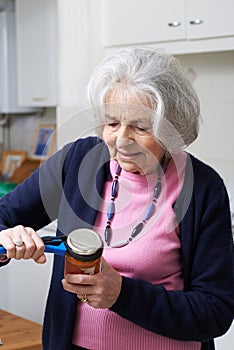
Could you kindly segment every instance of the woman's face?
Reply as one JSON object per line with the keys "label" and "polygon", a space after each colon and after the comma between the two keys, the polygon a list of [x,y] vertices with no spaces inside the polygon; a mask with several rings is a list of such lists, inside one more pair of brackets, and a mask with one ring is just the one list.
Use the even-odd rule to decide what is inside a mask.
{"label": "woman's face", "polygon": [[113,91],[107,95],[105,102],[106,109],[105,122],[103,133],[103,138],[109,149],[111,157],[116,160],[123,169],[132,173],[147,174],[152,173],[157,171],[158,164],[162,158],[164,153],[163,147],[156,141],[152,131],[152,113],[150,113],[150,104],[139,98],[128,98],[126,104],[126,99],[116,91]]}

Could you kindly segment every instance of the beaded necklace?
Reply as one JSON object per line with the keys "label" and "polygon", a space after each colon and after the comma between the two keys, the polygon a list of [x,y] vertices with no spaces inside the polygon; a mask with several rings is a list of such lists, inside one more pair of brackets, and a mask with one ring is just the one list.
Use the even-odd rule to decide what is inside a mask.
{"label": "beaded necklace", "polygon": [[166,157],[164,156],[159,170],[157,183],[154,188],[153,197],[151,202],[148,206],[146,211],[144,217],[141,222],[136,225],[132,231],[130,237],[126,240],[111,244],[112,232],[111,224],[115,213],[115,199],[117,198],[119,187],[119,177],[121,173],[122,169],[118,163],[116,166],[116,170],[112,185],[111,194],[111,200],[108,207],[107,214],[107,221],[105,229],[105,241],[107,245],[113,248],[118,248],[126,245],[130,243],[134,238],[140,234],[147,222],[151,217],[154,211],[156,204],[161,192],[162,188],[162,182],[161,182],[163,174],[165,173],[166,169],[167,162],[166,161]]}

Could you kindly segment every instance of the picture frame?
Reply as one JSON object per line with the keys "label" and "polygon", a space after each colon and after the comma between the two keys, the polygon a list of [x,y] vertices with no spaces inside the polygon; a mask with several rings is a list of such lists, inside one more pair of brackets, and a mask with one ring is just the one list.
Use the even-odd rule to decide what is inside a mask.
{"label": "picture frame", "polygon": [[16,169],[20,167],[22,163],[26,160],[27,155],[27,151],[11,150],[3,150],[2,153],[1,170],[3,181],[10,181],[16,170]]}
{"label": "picture frame", "polygon": [[55,152],[56,146],[56,124],[39,124],[35,132],[35,134],[30,157],[32,159],[37,159],[44,160],[48,158]]}
{"label": "picture frame", "polygon": [[19,168],[17,168],[14,174],[11,178],[11,182],[12,181],[18,184],[23,182],[26,178],[30,177],[33,173],[33,172],[37,170],[41,164],[41,160],[37,159],[26,159]]}

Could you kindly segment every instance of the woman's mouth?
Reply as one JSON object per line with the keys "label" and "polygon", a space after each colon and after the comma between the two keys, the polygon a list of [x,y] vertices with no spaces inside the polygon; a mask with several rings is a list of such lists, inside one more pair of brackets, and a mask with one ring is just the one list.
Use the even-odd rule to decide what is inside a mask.
{"label": "woman's mouth", "polygon": [[128,161],[129,161],[133,160],[141,154],[141,152],[136,152],[132,153],[134,152],[129,153],[131,152],[126,152],[118,150],[117,152],[118,158],[119,159],[125,161],[123,160]]}

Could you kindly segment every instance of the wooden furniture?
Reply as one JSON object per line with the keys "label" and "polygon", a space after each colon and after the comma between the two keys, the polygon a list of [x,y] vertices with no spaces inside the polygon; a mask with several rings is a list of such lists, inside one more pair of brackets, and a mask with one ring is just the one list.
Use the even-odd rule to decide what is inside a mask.
{"label": "wooden furniture", "polygon": [[1,350],[42,350],[41,339],[42,326],[36,323],[15,315],[2,310],[0,310],[0,338],[3,344],[0,347]]}
{"label": "wooden furniture", "polygon": [[16,169],[13,175],[9,180],[9,181],[14,182],[18,184],[22,182],[27,178],[32,175],[32,174],[40,165],[41,161],[37,159],[28,159],[24,161],[21,166]]}

